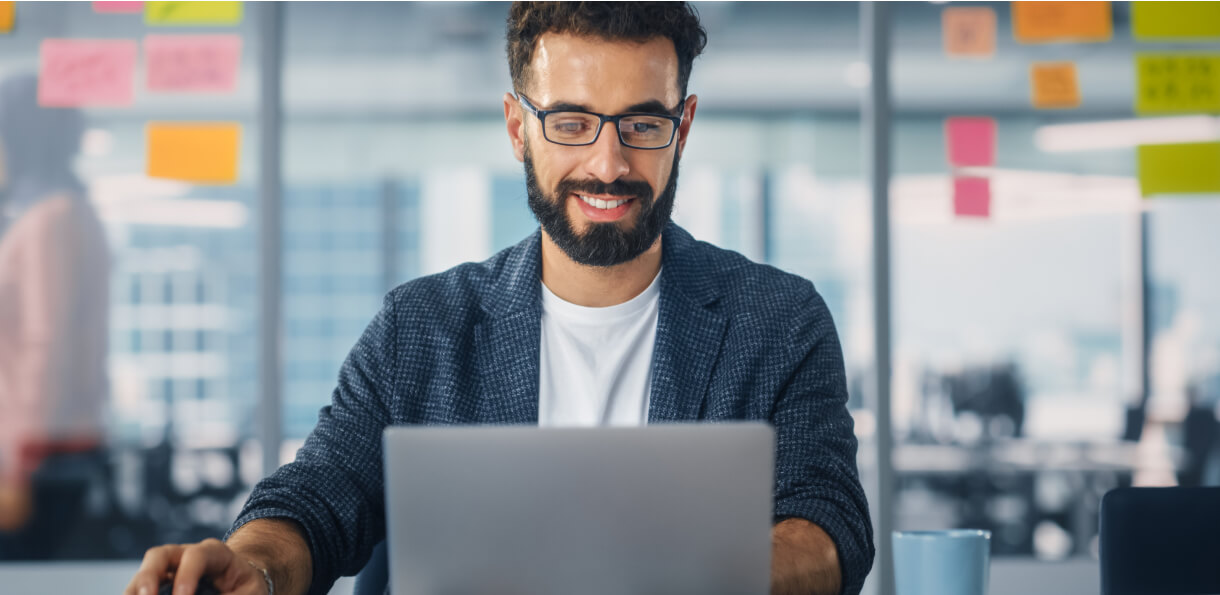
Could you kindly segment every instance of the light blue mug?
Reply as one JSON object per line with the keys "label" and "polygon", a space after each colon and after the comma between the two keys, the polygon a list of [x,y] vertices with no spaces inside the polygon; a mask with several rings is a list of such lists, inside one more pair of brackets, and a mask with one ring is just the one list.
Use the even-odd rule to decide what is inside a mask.
{"label": "light blue mug", "polygon": [[956,529],[937,531],[894,531],[892,537],[896,595],[986,595],[988,581],[990,542],[990,531],[971,529]]}

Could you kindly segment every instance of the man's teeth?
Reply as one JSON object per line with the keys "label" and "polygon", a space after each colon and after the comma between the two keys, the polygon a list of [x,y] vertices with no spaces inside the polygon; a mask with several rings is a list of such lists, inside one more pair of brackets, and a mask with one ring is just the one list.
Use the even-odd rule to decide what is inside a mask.
{"label": "man's teeth", "polygon": [[628,199],[609,201],[594,198],[582,195],[578,195],[581,200],[590,205],[600,209],[610,209],[615,208],[627,202]]}

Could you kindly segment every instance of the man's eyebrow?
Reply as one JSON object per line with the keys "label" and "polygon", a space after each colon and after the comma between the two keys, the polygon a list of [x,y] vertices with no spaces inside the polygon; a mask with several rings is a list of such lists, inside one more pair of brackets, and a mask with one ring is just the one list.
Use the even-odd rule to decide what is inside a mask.
{"label": "man's eyebrow", "polygon": [[[666,114],[670,113],[670,108],[666,106],[658,100],[653,99],[648,101],[631,105],[620,113],[651,113]],[[578,111],[593,112],[588,106],[580,104],[565,102],[558,102],[545,109],[547,111]]]}

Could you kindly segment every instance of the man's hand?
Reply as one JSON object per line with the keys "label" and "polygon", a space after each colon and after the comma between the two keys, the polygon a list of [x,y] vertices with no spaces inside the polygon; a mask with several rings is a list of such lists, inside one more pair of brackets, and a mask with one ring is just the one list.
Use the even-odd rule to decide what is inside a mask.
{"label": "man's hand", "polygon": [[837,549],[833,541],[820,527],[804,519],[789,518],[776,525],[772,530],[773,550],[772,554],[771,595],[838,595],[841,589],[841,572]]}
{"label": "man's hand", "polygon": [[156,595],[161,581],[173,579],[174,584],[173,595],[194,595],[199,578],[206,576],[223,595],[266,595],[267,586],[261,569],[266,569],[274,582],[276,595],[300,595],[308,590],[312,574],[312,559],[303,528],[294,521],[280,518],[266,518],[250,521],[232,533],[226,543],[212,538],[195,544],[159,546],[148,550],[139,570],[125,590],[124,595]]}
{"label": "man's hand", "polygon": [[14,532],[20,529],[27,523],[33,512],[32,486],[27,482],[11,482],[0,479],[0,532]]}
{"label": "man's hand", "polygon": [[224,543],[215,539],[208,539],[198,543],[186,545],[167,545],[151,548],[146,553],[140,568],[125,590],[123,595],[157,595],[161,581],[173,579],[173,595],[194,595],[200,578],[207,576],[216,588],[225,595],[266,595],[268,590],[262,573],[244,558],[240,557]]}

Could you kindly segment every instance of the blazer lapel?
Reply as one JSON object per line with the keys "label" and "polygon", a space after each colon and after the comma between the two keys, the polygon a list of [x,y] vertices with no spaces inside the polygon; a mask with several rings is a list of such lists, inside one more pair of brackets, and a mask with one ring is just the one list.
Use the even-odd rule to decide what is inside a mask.
{"label": "blazer lapel", "polygon": [[483,319],[475,328],[475,368],[479,376],[480,397],[477,422],[491,424],[538,424],[538,408],[541,306],[540,285],[540,233],[536,232],[515,247],[496,277],[485,286],[483,298]]}
{"label": "blazer lapel", "polygon": [[663,263],[658,321],[653,363],[653,374],[648,418],[649,424],[698,420],[701,416],[711,374],[720,351],[727,325],[727,318],[706,307],[717,300],[713,289],[704,282],[706,276],[696,262],[688,262],[687,253],[694,240],[684,231],[672,224],[666,229],[663,241]]}

